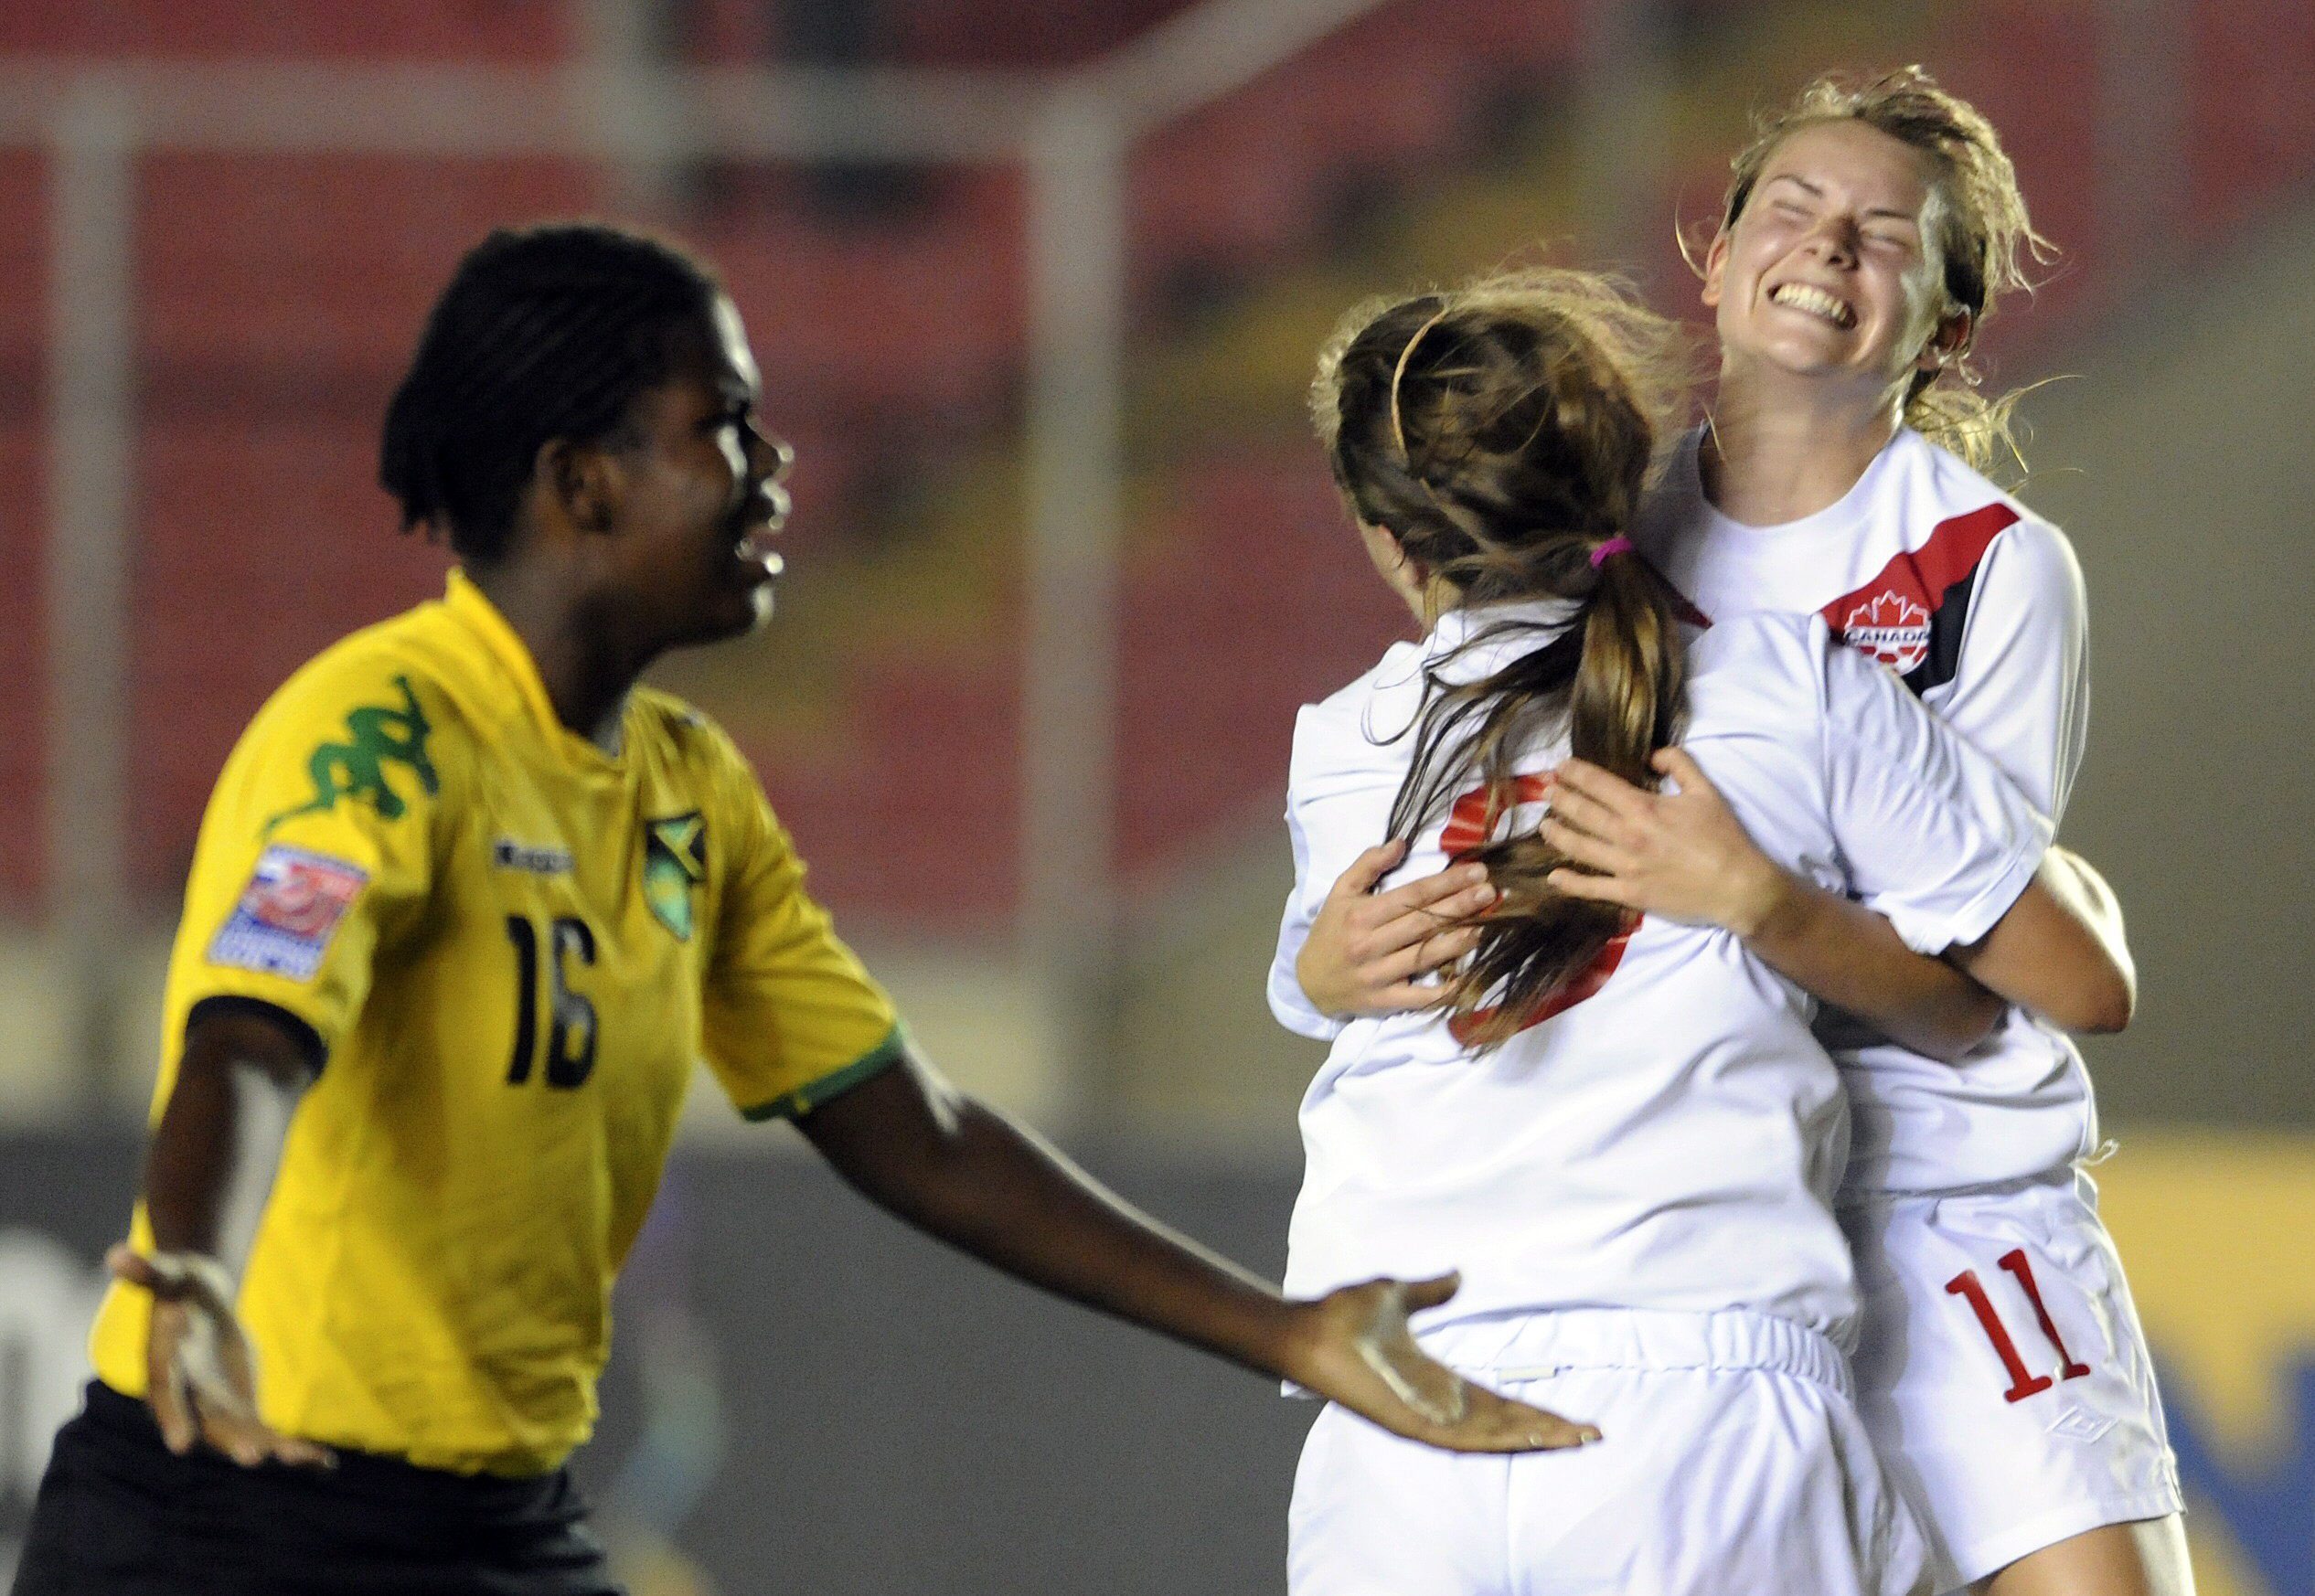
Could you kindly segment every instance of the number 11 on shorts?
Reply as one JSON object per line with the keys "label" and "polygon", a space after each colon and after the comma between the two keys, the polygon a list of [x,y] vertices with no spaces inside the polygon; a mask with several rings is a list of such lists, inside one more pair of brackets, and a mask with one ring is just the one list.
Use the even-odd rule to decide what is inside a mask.
{"label": "number 11 on shorts", "polygon": [[[1946,1283],[1947,1293],[1965,1296],[2011,1379],[2005,1400],[2013,1403],[2049,1389],[2054,1383],[2052,1376],[2032,1374],[2024,1364],[2009,1332],[1988,1296],[1975,1271],[1965,1271]],[[2018,1248],[1998,1259],[1998,1266],[2016,1278],[2031,1304],[2041,1330],[2061,1359],[2060,1378],[2070,1380],[2090,1373],[2089,1366],[2076,1362],[2065,1346],[2045,1306],[2023,1250]]]}

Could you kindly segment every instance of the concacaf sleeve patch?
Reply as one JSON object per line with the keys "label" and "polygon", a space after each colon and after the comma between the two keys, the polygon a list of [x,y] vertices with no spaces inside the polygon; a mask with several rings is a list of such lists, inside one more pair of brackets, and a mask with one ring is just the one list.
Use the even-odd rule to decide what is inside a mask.
{"label": "concacaf sleeve patch", "polygon": [[206,958],[211,965],[235,967],[304,981],[313,979],[333,932],[368,880],[368,873],[356,866],[325,855],[278,845],[266,847],[234,910],[209,946]]}

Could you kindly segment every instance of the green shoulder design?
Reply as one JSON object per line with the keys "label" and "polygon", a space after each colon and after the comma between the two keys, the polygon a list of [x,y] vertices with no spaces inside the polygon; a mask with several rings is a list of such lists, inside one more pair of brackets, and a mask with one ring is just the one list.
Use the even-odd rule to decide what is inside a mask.
{"label": "green shoulder design", "polygon": [[293,817],[333,810],[342,799],[368,803],[383,820],[396,820],[407,812],[407,803],[386,779],[389,767],[400,766],[411,773],[428,796],[439,793],[440,780],[426,746],[432,729],[407,676],[397,674],[389,679],[402,698],[400,707],[360,705],[346,714],[344,739],[322,741],[314,750],[306,766],[315,790],[311,800],[271,817],[262,832],[266,835]]}

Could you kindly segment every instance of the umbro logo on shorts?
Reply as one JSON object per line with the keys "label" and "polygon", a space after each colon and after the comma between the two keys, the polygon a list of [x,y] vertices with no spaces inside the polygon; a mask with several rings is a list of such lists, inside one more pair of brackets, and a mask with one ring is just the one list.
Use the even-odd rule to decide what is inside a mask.
{"label": "umbro logo on shorts", "polygon": [[2067,1407],[2045,1428],[2049,1433],[2087,1442],[2094,1442],[2114,1427],[2115,1420],[2110,1418],[2096,1418],[2078,1407]]}

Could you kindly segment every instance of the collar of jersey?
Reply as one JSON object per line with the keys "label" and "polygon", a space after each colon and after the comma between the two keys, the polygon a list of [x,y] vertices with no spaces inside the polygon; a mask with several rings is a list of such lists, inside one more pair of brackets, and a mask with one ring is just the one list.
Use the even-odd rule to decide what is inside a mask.
{"label": "collar of jersey", "polygon": [[1691,431],[1682,442],[1680,455],[1671,467],[1681,494],[1691,498],[1705,522],[1716,531],[1731,533],[1755,548],[1768,538],[1783,542],[1805,539],[1845,540],[1869,518],[1881,481],[1915,433],[1901,426],[1843,495],[1822,510],[1791,521],[1764,526],[1740,522],[1718,510],[1704,494],[1699,455],[1705,429],[1701,426]]}
{"label": "collar of jersey", "polygon": [[623,762],[563,724],[557,714],[530,650],[506,618],[462,569],[451,569],[443,603],[450,615],[470,632],[507,676],[547,744],[560,750],[572,766],[609,772],[623,771]]}
{"label": "collar of jersey", "polygon": [[1500,626],[1523,629],[1504,640],[1521,650],[1538,645],[1534,638],[1524,634],[1525,628],[1557,629],[1572,618],[1580,606],[1574,600],[1547,598],[1458,608],[1441,613],[1423,644],[1423,654],[1434,660]]}

